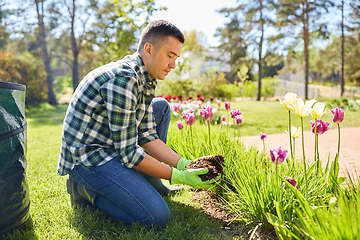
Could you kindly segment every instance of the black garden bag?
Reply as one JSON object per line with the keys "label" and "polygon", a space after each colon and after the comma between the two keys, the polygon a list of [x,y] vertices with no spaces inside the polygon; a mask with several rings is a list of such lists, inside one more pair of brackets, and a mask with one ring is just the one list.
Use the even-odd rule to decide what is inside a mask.
{"label": "black garden bag", "polygon": [[6,82],[0,82],[0,235],[14,229],[19,229],[25,226],[31,219],[29,210],[30,206],[30,200],[27,181],[25,172],[27,163],[26,159],[27,141],[27,131],[26,133],[27,122],[25,116],[25,96],[26,86],[18,84]]}

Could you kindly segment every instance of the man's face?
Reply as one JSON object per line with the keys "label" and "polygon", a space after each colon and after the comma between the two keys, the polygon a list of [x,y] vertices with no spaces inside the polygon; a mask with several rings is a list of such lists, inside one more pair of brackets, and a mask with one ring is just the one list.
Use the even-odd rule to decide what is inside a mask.
{"label": "man's face", "polygon": [[151,54],[148,55],[148,60],[146,68],[151,78],[154,79],[164,80],[170,71],[176,67],[175,60],[180,56],[181,46],[181,42],[175,37],[170,36],[163,40],[161,44],[157,44],[156,47],[153,45],[151,45]]}

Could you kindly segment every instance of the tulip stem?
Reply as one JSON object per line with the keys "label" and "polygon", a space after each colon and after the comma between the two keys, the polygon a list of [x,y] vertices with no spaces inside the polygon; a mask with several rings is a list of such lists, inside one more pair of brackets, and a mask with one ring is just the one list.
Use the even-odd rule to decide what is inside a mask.
{"label": "tulip stem", "polygon": [[340,125],[338,122],[338,149],[337,154],[339,159],[340,144]]}
{"label": "tulip stem", "polygon": [[292,144],[291,129],[291,111],[287,111],[289,112],[289,134],[290,146],[291,156],[291,160],[294,160],[294,157],[292,148]]}
{"label": "tulip stem", "polygon": [[307,177],[306,164],[305,157],[305,153],[304,138],[303,121],[303,117],[301,117],[301,121],[302,135],[302,143],[303,159],[304,172],[305,184],[305,197],[308,202],[308,194]]}
{"label": "tulip stem", "polygon": [[211,143],[210,130],[210,120],[208,120],[208,129],[209,141],[209,145],[211,148]]}
{"label": "tulip stem", "polygon": [[276,171],[276,175],[275,173],[276,179],[276,201],[279,201],[278,197],[279,193],[278,195],[279,190],[279,186],[278,177],[279,179],[278,174],[278,159],[276,159],[275,169]]}
{"label": "tulip stem", "polygon": [[315,145],[314,154],[314,160],[316,163],[317,157],[317,120],[315,117],[314,128],[315,142],[314,147]]}
{"label": "tulip stem", "polygon": [[193,153],[195,153],[194,144],[192,131],[192,127],[190,124],[190,133],[191,137],[192,147]]}

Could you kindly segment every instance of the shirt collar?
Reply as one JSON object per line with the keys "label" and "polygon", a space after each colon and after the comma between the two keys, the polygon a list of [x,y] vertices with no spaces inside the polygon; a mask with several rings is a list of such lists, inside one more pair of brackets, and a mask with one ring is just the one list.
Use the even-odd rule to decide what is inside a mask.
{"label": "shirt collar", "polygon": [[141,83],[145,86],[145,88],[149,89],[153,88],[154,89],[156,87],[157,83],[156,79],[151,79],[149,74],[141,57],[138,52],[135,52],[132,56],[132,58],[136,61],[138,68],[135,69],[135,70],[140,78]]}

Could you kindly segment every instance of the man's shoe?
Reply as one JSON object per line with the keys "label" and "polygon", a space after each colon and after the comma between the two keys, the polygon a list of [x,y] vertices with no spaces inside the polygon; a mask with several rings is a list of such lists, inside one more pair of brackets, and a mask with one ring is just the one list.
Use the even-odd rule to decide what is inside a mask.
{"label": "man's shoe", "polygon": [[160,178],[157,178],[140,172],[139,173],[154,187],[160,194],[165,196],[171,194],[169,195],[175,194],[180,191],[184,189],[183,187],[176,187],[168,186],[163,184]]}
{"label": "man's shoe", "polygon": [[81,196],[86,194],[81,194],[78,189],[81,189],[82,191],[81,185],[79,184],[75,181],[69,176],[68,176],[66,184],[67,188],[67,191],[70,195],[71,205],[74,207],[87,207],[94,208],[93,201],[94,200],[90,201],[87,199],[88,198]]}

